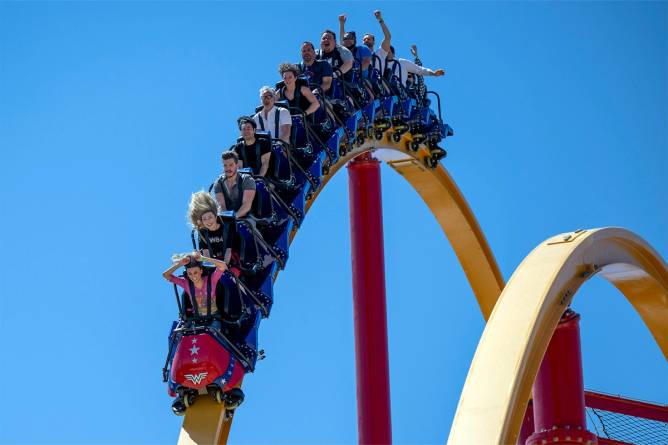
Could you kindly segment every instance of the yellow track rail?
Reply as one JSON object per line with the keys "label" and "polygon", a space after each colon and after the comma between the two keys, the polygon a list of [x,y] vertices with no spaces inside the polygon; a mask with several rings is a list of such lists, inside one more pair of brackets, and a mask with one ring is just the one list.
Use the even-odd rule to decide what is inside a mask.
{"label": "yellow track rail", "polygon": [[485,328],[474,357],[463,389],[450,433],[448,444],[515,444],[530,395],[533,382],[549,342],[561,316],[582,284],[595,274],[603,276],[623,293],[642,318],[666,358],[668,358],[668,267],[661,257],[641,238],[627,230],[616,228],[606,228],[562,234],[544,241],[528,255],[516,270],[503,291]]}
{"label": "yellow track rail", "polygon": [[[351,159],[362,153],[379,148],[392,151],[386,163],[404,177],[419,194],[431,210],[450,242],[462,266],[472,288],[484,318],[488,318],[504,286],[504,282],[492,253],[472,211],[454,181],[442,165],[432,169],[425,166],[425,158],[430,154],[424,147],[415,153],[407,148],[410,134],[404,135],[401,141],[396,143],[391,140],[389,130],[380,141],[369,139],[363,145],[355,147],[352,151],[341,157],[337,163],[331,166],[329,172],[323,179],[322,190],[330,179]],[[191,444],[226,444],[232,421],[223,422],[224,411],[221,405],[216,404],[208,397],[200,397],[196,404],[187,411],[181,430],[178,443],[182,445]],[[316,200],[318,192],[307,202],[307,211]],[[292,232],[290,240],[294,238],[297,232]]]}

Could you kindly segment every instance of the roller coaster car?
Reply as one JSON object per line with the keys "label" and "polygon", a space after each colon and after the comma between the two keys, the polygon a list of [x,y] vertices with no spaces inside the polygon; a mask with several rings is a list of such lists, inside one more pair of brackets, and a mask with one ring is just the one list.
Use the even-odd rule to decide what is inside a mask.
{"label": "roller coaster car", "polygon": [[[183,294],[181,301],[177,292],[177,301],[180,313],[180,320],[173,323],[169,339],[169,349],[167,362],[163,371],[163,380],[168,383],[168,394],[175,398],[172,405],[173,412],[177,415],[183,415],[196,400],[198,396],[207,393],[217,402],[225,405],[226,413],[228,417],[244,399],[243,393],[238,386],[246,373],[253,372],[258,357],[257,346],[257,334],[262,310],[251,297],[248,290],[240,287],[235,277],[227,272],[220,280],[225,282],[226,296],[215,295],[221,308],[227,308],[229,299],[235,296],[239,298],[243,309],[240,316],[233,321],[229,315],[209,314],[205,315],[195,314],[187,294]],[[260,359],[264,352],[260,351]]]}
{"label": "roller coaster car", "polygon": [[[431,154],[431,160],[426,163],[430,166],[435,166],[438,161],[446,156],[447,152],[437,144],[455,133],[449,125],[444,123],[441,112],[441,105],[440,96],[435,92],[431,91],[427,91],[425,96],[418,101],[421,105],[416,107],[413,112],[409,121],[410,132],[412,133],[412,139],[409,146],[413,151],[417,151],[421,142],[425,142]],[[432,110],[430,106],[432,101],[426,97],[430,94],[437,98],[437,113]]]}

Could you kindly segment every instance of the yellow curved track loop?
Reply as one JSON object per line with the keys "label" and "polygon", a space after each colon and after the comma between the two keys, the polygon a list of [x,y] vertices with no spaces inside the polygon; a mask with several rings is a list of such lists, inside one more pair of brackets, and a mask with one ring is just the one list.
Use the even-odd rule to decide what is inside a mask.
{"label": "yellow curved track loop", "polygon": [[518,267],[504,289],[485,328],[474,357],[462,392],[448,441],[448,445],[491,444],[515,444],[531,392],[532,385],[549,342],[561,316],[580,286],[594,274],[601,275],[619,289],[634,307],[650,331],[664,355],[668,360],[668,267],[661,257],[641,238],[629,231],[617,228],[604,228],[563,234],[548,239],[533,250]]}
{"label": "yellow curved track loop", "polygon": [[[425,159],[430,153],[422,146],[416,153],[407,148],[410,134],[404,135],[401,141],[396,143],[391,140],[391,131],[386,131],[382,140],[367,139],[365,143],[342,156],[337,163],[331,166],[319,190],[323,190],[327,182],[349,161],[360,154],[376,149],[382,148],[382,156],[386,163],[405,178],[420,195],[431,210],[448,238],[462,266],[472,288],[484,318],[488,318],[505,284],[491,250],[474,215],[457,186],[444,167],[440,164],[434,169],[426,167]],[[207,395],[202,395],[192,408],[188,409],[179,437],[179,444],[226,444],[232,421],[222,422],[223,408],[212,401]],[[319,191],[307,202],[306,211],[314,204]],[[290,242],[296,234],[296,230],[290,234]]]}

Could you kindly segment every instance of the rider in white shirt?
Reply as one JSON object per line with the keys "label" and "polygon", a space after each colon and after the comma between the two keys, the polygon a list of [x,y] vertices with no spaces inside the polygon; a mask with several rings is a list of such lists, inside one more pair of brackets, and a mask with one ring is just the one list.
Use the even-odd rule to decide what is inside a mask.
{"label": "rider in white shirt", "polygon": [[[386,69],[395,74],[400,76],[401,83],[405,86],[407,85],[407,79],[409,73],[422,76],[433,76],[437,77],[445,74],[445,70],[439,69],[434,70],[417,65],[415,63],[403,58],[395,58],[395,51],[393,46],[391,46],[387,56],[386,65]],[[401,66],[401,70],[394,68],[393,59]]]}
{"label": "rider in white shirt", "polygon": [[275,106],[275,99],[276,93],[274,89],[268,86],[265,86],[260,89],[260,97],[263,108],[253,116],[253,120],[261,130],[269,132],[272,138],[280,139],[287,143],[290,143],[291,128],[292,122],[289,111],[285,108]]}
{"label": "rider in white shirt", "polygon": [[391,34],[382,17],[380,10],[375,10],[374,14],[380,25],[383,33],[383,39],[380,47],[374,50],[375,42],[375,35],[368,33],[363,36],[363,44],[369,48],[375,56],[376,55],[380,60],[380,68],[378,64],[373,58],[371,64],[380,70],[381,76],[385,68],[385,60],[390,50],[391,40]]}

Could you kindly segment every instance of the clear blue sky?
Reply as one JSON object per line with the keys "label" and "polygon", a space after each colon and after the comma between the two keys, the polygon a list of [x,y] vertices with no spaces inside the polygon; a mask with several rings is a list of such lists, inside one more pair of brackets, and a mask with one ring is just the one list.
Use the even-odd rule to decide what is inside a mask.
{"label": "clear blue sky", "polygon": [[[428,82],[444,99],[447,119],[457,134],[448,140],[446,165],[476,214],[506,279],[535,244],[554,234],[579,228],[622,226],[642,235],[664,256],[668,257],[668,4],[664,2],[510,3],[160,3],[19,3],[1,2],[0,7],[0,192],[4,210],[0,230],[2,391],[0,443],[174,443],[182,420],[173,416],[160,372],[166,351],[166,337],[176,309],[171,288],[160,276],[171,254],[190,247],[185,215],[189,193],[207,186],[220,171],[219,156],[236,138],[235,118],[256,106],[259,86],[276,82],[279,62],[298,61],[301,41],[318,39],[323,28],[337,28],[337,14],[349,13],[349,29],[381,35],[371,11],[381,6],[399,55],[407,58],[409,45],[417,42],[425,65],[448,70],[446,76]],[[237,414],[231,438],[237,443],[355,443],[356,424],[347,179],[344,171],[323,192],[293,244],[289,265],[276,284],[273,316],[262,325],[259,339],[268,356],[245,382],[247,401]],[[450,245],[422,202],[397,174],[383,167],[387,288],[394,438],[397,443],[444,443],[484,321]],[[617,291],[601,279],[593,279],[578,293],[574,307],[581,312],[586,385],[590,388],[668,404],[668,366],[635,312]]]}

